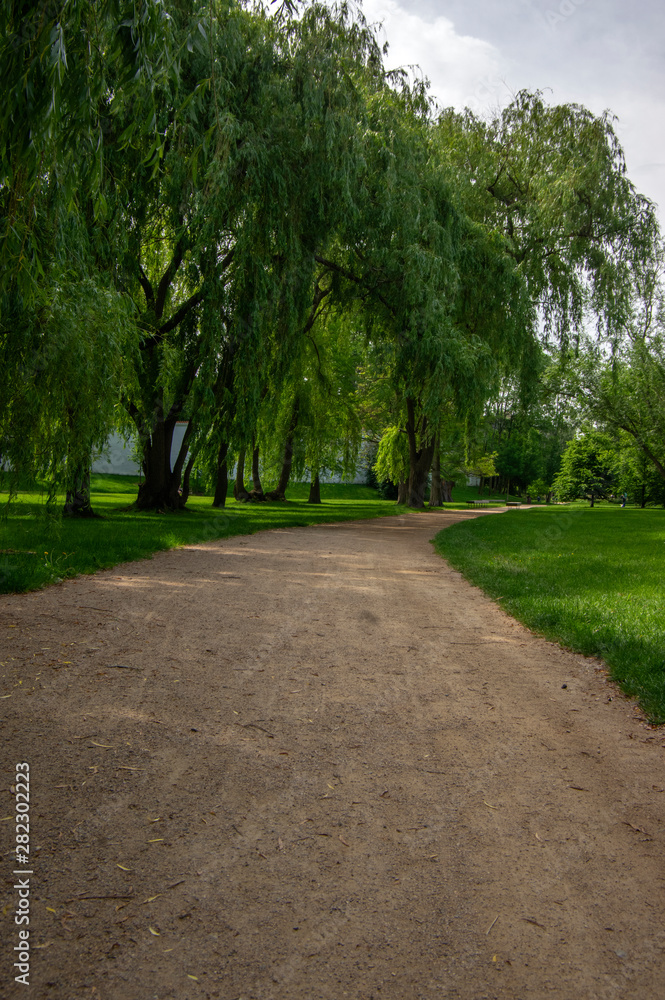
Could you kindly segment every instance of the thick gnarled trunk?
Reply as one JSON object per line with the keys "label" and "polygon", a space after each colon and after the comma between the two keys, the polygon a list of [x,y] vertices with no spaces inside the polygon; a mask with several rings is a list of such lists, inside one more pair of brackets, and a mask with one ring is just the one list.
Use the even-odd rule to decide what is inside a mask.
{"label": "thick gnarled trunk", "polygon": [[[410,396],[407,400],[407,433],[409,445],[409,475],[407,495],[407,505],[414,508],[424,508],[427,477],[431,466],[435,445],[434,437],[427,444],[421,443],[427,439],[427,417],[422,417],[419,429],[416,425],[415,410],[415,401]],[[418,447],[418,435],[420,439],[420,447]]]}
{"label": "thick gnarled trunk", "polygon": [[92,509],[90,494],[90,467],[78,468],[69,485],[66,495],[66,500],[63,510],[63,515],[71,517],[83,517],[87,518],[98,517]]}
{"label": "thick gnarled trunk", "polygon": [[311,482],[308,500],[308,503],[313,504],[321,504],[321,498],[319,472],[317,471]]}
{"label": "thick gnarled trunk", "polygon": [[176,421],[176,417],[171,415],[165,420],[161,414],[157,414],[150,433],[143,443],[143,466],[144,480],[139,486],[136,504],[138,509],[177,510],[184,506],[180,492],[182,470],[187,450],[187,441],[190,431],[188,427],[174,470],[171,470],[171,448]]}

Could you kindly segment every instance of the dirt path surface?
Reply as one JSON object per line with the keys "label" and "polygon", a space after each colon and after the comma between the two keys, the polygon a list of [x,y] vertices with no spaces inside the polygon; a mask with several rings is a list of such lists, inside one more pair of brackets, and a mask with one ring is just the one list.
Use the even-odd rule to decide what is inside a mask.
{"label": "dirt path surface", "polygon": [[13,819],[1,823],[3,854],[1,997],[113,1000],[207,998],[254,1000],[417,1000],[504,998],[512,1000],[661,1000],[665,995],[665,734],[647,728],[632,705],[607,684],[598,663],[560,650],[517,624],[435,555],[429,540],[442,527],[472,514],[450,512],[268,532],[175,551],[0,603],[3,743],[2,820],[12,814],[14,764],[28,761],[31,775],[30,987],[13,983],[17,934]]}

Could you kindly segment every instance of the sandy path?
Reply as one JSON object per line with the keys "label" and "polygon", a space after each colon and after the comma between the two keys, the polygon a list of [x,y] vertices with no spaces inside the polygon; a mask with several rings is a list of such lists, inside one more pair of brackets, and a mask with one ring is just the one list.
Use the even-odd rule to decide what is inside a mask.
{"label": "sandy path", "polygon": [[442,562],[428,541],[439,528],[468,514],[461,512],[274,531],[169,553],[0,603],[3,736],[2,819],[14,809],[10,790],[16,761],[29,761],[31,772],[31,989],[12,984],[12,949],[16,942],[12,821],[1,823],[4,876],[0,995],[62,1000],[161,1000],[212,997],[222,1000],[378,1000],[396,998],[659,1000],[665,996],[664,735],[642,724],[633,706],[607,685],[597,664],[534,637]]}

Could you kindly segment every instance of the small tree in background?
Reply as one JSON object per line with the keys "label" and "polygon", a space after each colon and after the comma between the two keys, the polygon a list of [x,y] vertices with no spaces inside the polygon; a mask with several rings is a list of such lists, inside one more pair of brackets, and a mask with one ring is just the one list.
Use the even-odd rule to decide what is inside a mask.
{"label": "small tree in background", "polygon": [[615,444],[609,436],[597,431],[589,431],[581,437],[569,442],[562,457],[561,468],[554,481],[554,489],[560,500],[588,499],[592,508],[597,499],[606,499],[617,489],[617,457]]}

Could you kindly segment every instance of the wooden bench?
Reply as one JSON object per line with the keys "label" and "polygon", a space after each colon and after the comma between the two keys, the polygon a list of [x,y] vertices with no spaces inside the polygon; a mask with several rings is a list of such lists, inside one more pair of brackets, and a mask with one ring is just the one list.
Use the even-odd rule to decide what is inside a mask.
{"label": "wooden bench", "polygon": [[468,506],[484,506],[489,505],[490,501],[488,500],[471,500],[466,502]]}
{"label": "wooden bench", "polygon": [[521,501],[507,501],[505,506],[511,506],[520,507],[521,505]]}

